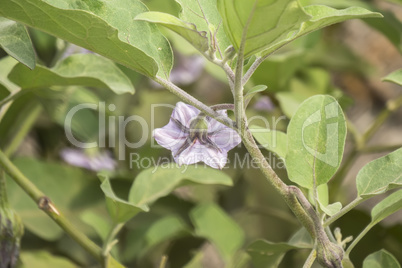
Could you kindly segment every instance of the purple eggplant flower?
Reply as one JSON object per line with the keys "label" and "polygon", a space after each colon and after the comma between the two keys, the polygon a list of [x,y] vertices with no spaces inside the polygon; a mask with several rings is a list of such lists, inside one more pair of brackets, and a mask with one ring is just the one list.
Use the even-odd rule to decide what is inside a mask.
{"label": "purple eggplant flower", "polygon": [[69,164],[75,166],[83,168],[94,171],[100,171],[105,170],[112,171],[116,168],[117,164],[108,151],[96,154],[91,156],[87,155],[84,151],[74,149],[66,148],[61,151],[60,155],[63,160]]}
{"label": "purple eggplant flower", "polygon": [[[171,116],[169,123],[162,128],[154,129],[153,136],[159,145],[172,151],[172,154],[176,163],[188,165],[200,162],[202,162],[214,168],[222,169],[227,162],[227,153],[241,142],[241,138],[236,131],[220,123],[214,119],[202,115],[199,110],[192,106],[181,102],[178,102]],[[227,117],[227,111],[218,111],[220,116]]]}

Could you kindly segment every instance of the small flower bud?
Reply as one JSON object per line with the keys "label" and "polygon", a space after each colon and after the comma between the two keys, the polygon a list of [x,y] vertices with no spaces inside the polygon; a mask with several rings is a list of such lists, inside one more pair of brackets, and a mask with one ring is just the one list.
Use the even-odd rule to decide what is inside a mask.
{"label": "small flower bud", "polygon": [[338,245],[327,240],[328,241],[322,242],[318,242],[317,247],[317,260],[323,267],[334,268],[342,268],[343,251],[341,247]]}
{"label": "small flower bud", "polygon": [[224,57],[223,61],[225,62],[230,61],[233,59],[236,54],[236,50],[235,49],[232,45],[230,46],[226,49],[224,53]]}
{"label": "small flower bud", "polygon": [[23,234],[23,225],[19,216],[11,209],[2,207],[0,210],[0,268],[12,268],[16,266],[19,255],[20,241]]}

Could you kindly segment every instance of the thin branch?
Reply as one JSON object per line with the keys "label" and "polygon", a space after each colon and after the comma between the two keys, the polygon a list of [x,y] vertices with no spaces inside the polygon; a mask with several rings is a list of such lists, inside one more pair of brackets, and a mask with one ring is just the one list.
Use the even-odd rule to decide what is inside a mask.
{"label": "thin branch", "polygon": [[55,205],[51,202],[49,198],[36,187],[7,157],[0,149],[0,164],[8,175],[31,197],[46,214],[51,218],[68,234],[79,244],[94,257],[101,262],[103,261],[103,257],[101,248],[99,247],[87,237],[73,226]]}
{"label": "thin branch", "polygon": [[343,208],[337,213],[332,216],[325,221],[323,226],[325,227],[328,226],[347,213],[357,206],[361,203],[367,200],[360,197],[357,197],[357,198]]}
{"label": "thin branch", "polygon": [[254,73],[260,65],[263,62],[267,59],[270,54],[263,57],[258,57],[250,67],[242,79],[242,80],[243,85],[245,85],[249,80]]}
{"label": "thin branch", "polygon": [[308,268],[312,267],[313,264],[317,256],[317,253],[315,249],[313,249],[310,253],[303,266],[303,268]]}
{"label": "thin branch", "polygon": [[227,117],[223,117],[218,113],[211,108],[201,102],[171,82],[164,79],[160,77],[155,77],[154,80],[167,89],[182,100],[190,104],[206,114],[207,115],[213,118],[219,122],[233,129],[236,129],[234,122],[229,118]]}

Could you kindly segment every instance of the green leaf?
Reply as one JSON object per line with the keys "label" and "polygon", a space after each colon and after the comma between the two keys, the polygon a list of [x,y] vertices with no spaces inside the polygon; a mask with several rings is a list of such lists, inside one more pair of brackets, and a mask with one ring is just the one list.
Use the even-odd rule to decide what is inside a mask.
{"label": "green leaf", "polygon": [[150,209],[145,205],[136,205],[131,202],[128,202],[116,196],[112,188],[108,177],[102,173],[98,175],[102,183],[100,187],[105,195],[106,199],[106,204],[110,215],[115,223],[123,223],[129,220],[133,217],[140,212],[145,211],[146,213]]}
{"label": "green leaf", "polygon": [[336,202],[328,205],[326,206],[321,204],[321,202],[319,202],[319,203],[321,210],[329,216],[332,216],[339,212],[342,208],[342,204],[340,202]]}
{"label": "green leaf", "polygon": [[0,76],[0,84],[4,86],[9,92],[12,92],[18,89],[18,86],[11,82],[8,78],[8,76],[11,71],[14,67],[14,66],[18,64],[18,61],[11,57],[5,57],[0,59],[0,71],[1,69]]}
{"label": "green leaf", "polygon": [[297,0],[261,0],[257,1],[243,0],[218,0],[218,8],[221,14],[226,33],[237,51],[239,50],[244,28],[248,24],[244,54],[245,58],[258,53],[276,45],[279,47],[278,43],[289,38],[297,33],[302,23],[310,18],[304,11]]}
{"label": "green leaf", "polygon": [[286,156],[288,148],[288,139],[286,133],[279,131],[263,128],[255,125],[251,125],[250,129],[254,137],[260,145],[266,149],[275,153],[284,160]]}
{"label": "green leaf", "polygon": [[226,32],[237,50],[239,49],[243,30],[249,18],[251,18],[247,34],[245,52],[245,57],[261,52],[264,56],[270,54],[284,45],[308,33],[315,31],[332,24],[355,18],[381,17],[380,13],[374,13],[362,8],[354,7],[342,10],[338,10],[319,5],[312,6],[308,6],[303,9],[297,0],[292,0],[281,1],[277,0],[262,0],[255,2],[255,6],[248,0],[237,1],[231,0],[218,0],[218,7],[223,19]]}
{"label": "green leaf", "polygon": [[244,233],[240,226],[221,209],[217,205],[210,203],[212,204],[201,204],[192,210],[190,214],[191,219],[195,227],[195,231],[198,236],[205,237],[215,245],[226,262],[231,259],[244,242]]}
{"label": "green leaf", "polygon": [[61,86],[78,85],[102,88],[109,88],[117,94],[130,93],[134,93],[134,88],[128,77],[110,60],[94,54],[75,54],[66,58],[60,62],[54,67],[50,69],[39,65],[32,71],[21,64],[17,64],[9,74],[9,79],[23,89],[42,88],[59,85]]}
{"label": "green leaf", "polygon": [[382,267],[391,268],[399,268],[401,267],[397,260],[392,254],[387,251],[383,249],[368,255],[363,262],[363,268],[384,268]]}
{"label": "green leaf", "polygon": [[35,54],[30,38],[26,29],[23,25],[11,20],[6,19],[0,17],[0,47],[2,47],[6,53],[25,65],[31,69],[35,68]]}
{"label": "green leaf", "polygon": [[264,240],[257,240],[247,247],[247,251],[252,258],[253,263],[256,268],[269,268],[278,267],[282,260],[286,252],[292,249],[297,249],[298,247],[291,245],[287,243],[274,243]]}
{"label": "green leaf", "polygon": [[[97,204],[101,205],[102,195],[98,189],[96,180],[88,178],[89,173],[84,173],[81,169],[73,168],[61,164],[43,162],[36,159],[26,158],[19,158],[13,161],[20,171],[25,175],[42,191],[46,194],[57,207],[76,227],[85,232],[93,233],[93,230],[81,221],[78,214],[89,208],[95,209]],[[38,206],[13,180],[8,180],[7,185],[10,203],[21,217],[26,228],[39,237],[46,240],[54,241],[61,237],[64,233],[60,227],[50,219],[48,215],[43,212],[38,210]]]}
{"label": "green leaf", "polygon": [[288,244],[300,248],[304,248],[309,249],[313,248],[314,244],[314,242],[311,236],[307,231],[305,228],[301,228],[289,239]]}
{"label": "green leaf", "polygon": [[284,45],[289,43],[300,37],[305,35],[311,32],[321,29],[330,25],[352,19],[365,18],[379,18],[383,17],[380,13],[372,12],[366,9],[359,7],[352,7],[344,9],[339,10],[335,9],[322,5],[312,5],[304,8],[305,12],[312,18],[303,22],[298,30],[288,35],[281,38],[277,38],[272,44],[270,44],[269,48],[263,51],[263,55],[267,55],[273,52],[278,49]]}
{"label": "green leaf", "polygon": [[130,190],[129,197],[129,202],[138,205],[151,204],[156,200],[167,195],[176,188],[188,183],[193,184],[218,184],[230,186],[233,184],[231,178],[223,172],[212,168],[192,166],[183,166],[179,168],[174,164],[170,164],[167,166],[160,166],[142,171],[136,178]]}
{"label": "green leaf", "polygon": [[21,268],[53,268],[55,267],[60,268],[77,268],[76,264],[63,257],[51,255],[49,252],[40,250],[42,251],[23,251],[20,256],[20,258],[23,264]]}
{"label": "green leaf", "polygon": [[398,190],[381,201],[372,209],[371,214],[372,220],[370,224],[374,225],[378,223],[387,217],[401,209],[402,209],[402,190]]}
{"label": "green leaf", "polygon": [[257,85],[248,91],[244,97],[244,103],[245,107],[247,107],[252,98],[258,93],[265,91],[268,87],[265,85]]}
{"label": "green leaf", "polygon": [[385,156],[375,160],[365,165],[359,172],[356,179],[357,190],[360,197],[367,198],[376,195],[381,194],[391,189],[402,186],[402,148],[401,148]]}
{"label": "green leaf", "polygon": [[341,108],[337,102],[333,97],[326,95],[317,95],[308,99],[301,104],[296,113],[292,118],[289,124],[287,133],[288,139],[288,152],[286,156],[286,162],[289,179],[305,188],[312,189],[315,179],[317,186],[328,182],[338,169],[342,159],[346,136],[346,122]]}
{"label": "green leaf", "polygon": [[145,236],[146,246],[143,247],[144,252],[161,243],[172,239],[180,235],[180,234],[188,232],[188,227],[178,216],[170,215],[163,218],[154,222],[149,228],[146,232]]}
{"label": "green leaf", "polygon": [[180,35],[201,52],[204,52],[208,50],[208,39],[206,36],[206,32],[199,32],[194,24],[189,23],[181,20],[172,15],[160,12],[147,12],[139,15],[134,19],[139,20],[146,21],[148,22],[160,24],[173,31]]}
{"label": "green leaf", "polygon": [[85,212],[81,214],[81,220],[92,227],[103,241],[106,241],[108,235],[112,227],[112,225],[107,219],[107,217],[104,217],[92,211],[85,211]]}
{"label": "green leaf", "polygon": [[[180,19],[184,21],[189,22],[195,25],[199,32],[203,32],[206,34],[212,31],[216,35],[217,43],[219,50],[223,53],[231,44],[222,26],[222,20],[221,16],[218,11],[217,6],[217,0],[176,0],[177,3],[179,3],[182,9],[179,15]],[[207,35],[210,43],[213,43],[211,36]]]}
{"label": "green leaf", "polygon": [[133,20],[138,14],[148,11],[145,5],[138,0],[84,1],[86,2],[71,0],[62,1],[52,0],[11,0],[0,2],[0,15],[25,24],[95,52],[121,64],[133,69],[145,75],[153,77],[157,75],[167,78],[172,67],[173,61],[172,52],[169,44],[159,31],[156,26],[148,23]]}
{"label": "green leaf", "polygon": [[383,77],[383,81],[386,81],[394,83],[398,85],[402,86],[402,68],[393,72],[384,78]]}

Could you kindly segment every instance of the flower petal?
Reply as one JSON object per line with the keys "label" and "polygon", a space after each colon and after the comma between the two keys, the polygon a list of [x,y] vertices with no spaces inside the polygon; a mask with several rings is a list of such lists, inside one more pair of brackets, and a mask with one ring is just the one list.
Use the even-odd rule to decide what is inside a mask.
{"label": "flower petal", "polygon": [[225,126],[223,129],[217,132],[213,133],[210,137],[210,138],[221,150],[225,150],[226,152],[232,149],[238,145],[241,141],[241,139],[238,133],[234,130]]}
{"label": "flower petal", "polygon": [[[208,128],[208,132],[215,132],[220,130],[226,128],[226,126],[212,118],[210,118]],[[221,117],[227,118],[227,111],[225,110],[219,110],[221,111],[217,111],[217,112],[220,116]]]}
{"label": "flower petal", "polygon": [[179,130],[173,126],[174,124],[173,122],[169,122],[169,124],[162,128],[155,129],[153,132],[153,136],[159,145],[167,149],[171,150],[174,155],[175,155],[185,141],[187,137],[187,135]]}
{"label": "flower petal", "polygon": [[225,165],[227,161],[227,151],[222,151],[220,152],[214,149],[205,146],[196,141],[193,145],[188,148],[179,155],[175,157],[175,161],[180,165],[184,164],[188,165],[200,162],[203,162],[213,168],[222,169]]}
{"label": "flower petal", "polygon": [[178,102],[176,105],[175,109],[173,110],[172,117],[175,119],[179,120],[184,126],[189,127],[192,120],[194,118],[201,112],[196,108],[190,105],[186,104],[182,102]]}

